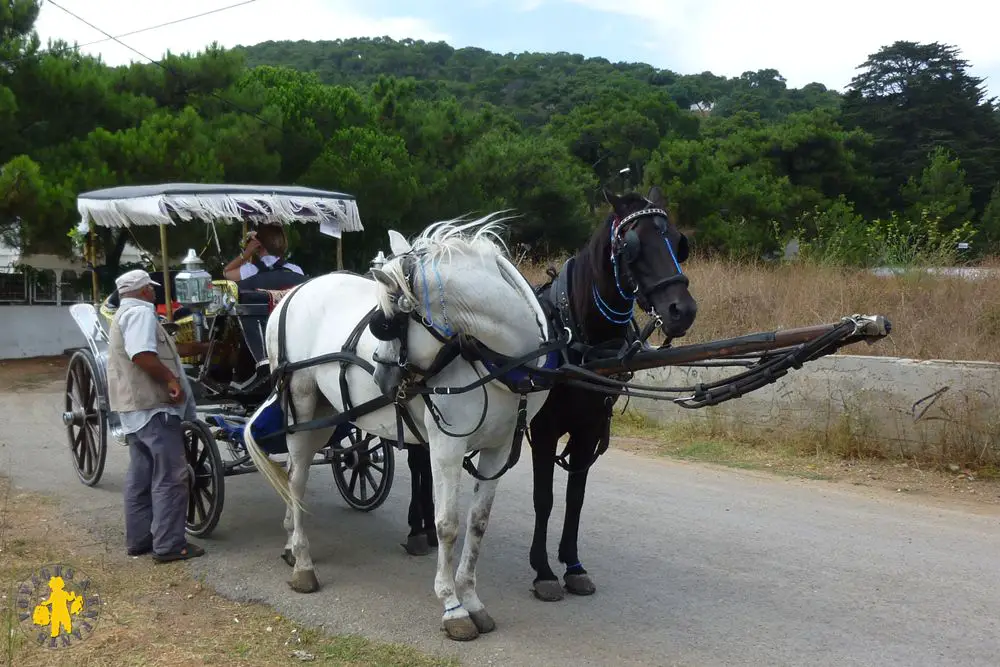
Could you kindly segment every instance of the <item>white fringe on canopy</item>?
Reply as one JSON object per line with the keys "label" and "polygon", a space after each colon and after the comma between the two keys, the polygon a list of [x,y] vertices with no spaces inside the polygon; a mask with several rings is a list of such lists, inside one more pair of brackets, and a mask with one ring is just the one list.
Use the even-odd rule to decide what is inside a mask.
{"label": "white fringe on canopy", "polygon": [[158,194],[114,199],[79,197],[77,203],[82,219],[79,229],[84,232],[88,227],[88,219],[92,218],[97,226],[113,227],[173,225],[176,218],[185,221],[199,218],[207,222],[218,220],[238,221],[248,218],[258,223],[286,224],[297,222],[319,222],[321,233],[337,238],[344,232],[363,231],[356,201],[349,199],[336,199],[327,197],[235,192],[190,194]]}

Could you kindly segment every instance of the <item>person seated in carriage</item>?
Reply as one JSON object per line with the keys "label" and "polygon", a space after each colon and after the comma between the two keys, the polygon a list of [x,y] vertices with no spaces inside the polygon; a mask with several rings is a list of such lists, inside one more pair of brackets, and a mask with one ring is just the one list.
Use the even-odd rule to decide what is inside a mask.
{"label": "person seated in carriage", "polygon": [[290,288],[303,282],[307,279],[301,267],[284,259],[287,249],[287,239],[282,226],[264,224],[259,226],[257,232],[251,232],[246,246],[240,254],[226,265],[223,270],[224,277],[228,280],[235,281],[240,292],[258,289],[281,290]]}

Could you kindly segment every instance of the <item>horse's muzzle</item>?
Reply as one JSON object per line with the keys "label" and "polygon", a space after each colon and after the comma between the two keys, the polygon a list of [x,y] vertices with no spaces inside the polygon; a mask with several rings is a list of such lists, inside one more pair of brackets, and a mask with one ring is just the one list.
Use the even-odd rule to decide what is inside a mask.
{"label": "horse's muzzle", "polygon": [[377,385],[384,395],[391,396],[396,394],[403,382],[406,371],[396,363],[388,363],[380,361],[376,361],[373,377]]}

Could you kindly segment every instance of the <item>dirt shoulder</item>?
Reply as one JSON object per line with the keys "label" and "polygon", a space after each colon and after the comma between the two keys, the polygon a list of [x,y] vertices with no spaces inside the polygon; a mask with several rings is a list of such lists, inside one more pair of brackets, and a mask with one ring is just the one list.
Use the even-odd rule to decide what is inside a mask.
{"label": "dirt shoulder", "polygon": [[69,356],[54,356],[24,359],[0,360],[0,393],[16,392],[20,393],[33,392],[50,392],[54,390],[61,390],[65,383],[66,371],[69,360]]}
{"label": "dirt shoulder", "polygon": [[863,492],[890,494],[916,502],[943,507],[960,507],[969,512],[1000,513],[1000,479],[992,470],[944,469],[912,461],[902,461],[806,456],[783,447],[761,447],[757,444],[717,438],[672,435],[660,433],[644,434],[629,433],[612,439],[612,447],[644,456],[660,456],[694,462],[700,465],[721,466],[775,476],[793,477],[817,485],[831,484]]}
{"label": "dirt shoulder", "polygon": [[[84,529],[60,519],[58,502],[42,495],[14,491],[7,479],[0,477],[0,578],[4,583],[0,605],[0,624],[5,639],[0,642],[0,664],[21,667],[73,664],[77,667],[121,665],[148,667],[190,665],[262,666],[297,664],[303,662],[356,666],[369,665],[429,666],[458,664],[429,657],[405,646],[382,644],[357,637],[332,637],[289,621],[264,604],[234,602],[220,596],[212,588],[189,576],[184,563],[156,564],[148,557],[130,558],[120,549],[98,542]],[[87,598],[84,611],[99,611],[90,631],[64,648],[53,649],[38,645],[35,638],[49,626],[33,626],[34,617],[21,622],[17,603],[26,596],[19,585],[45,564],[65,564],[89,577],[89,593],[99,595],[100,603],[92,606]],[[35,593],[32,604],[42,601]]]}

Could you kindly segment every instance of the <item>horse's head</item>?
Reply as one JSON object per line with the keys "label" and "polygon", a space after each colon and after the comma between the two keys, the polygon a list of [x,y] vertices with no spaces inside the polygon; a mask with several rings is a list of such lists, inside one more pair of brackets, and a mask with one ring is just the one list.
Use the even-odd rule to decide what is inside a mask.
{"label": "horse's head", "polygon": [[605,192],[606,198],[614,209],[605,228],[608,240],[607,249],[612,266],[612,279],[620,293],[634,298],[645,312],[660,319],[662,332],[671,339],[684,336],[695,320],[698,305],[688,290],[689,283],[681,268],[689,253],[687,238],[678,229],[670,218],[664,197],[658,187],[652,187],[647,198],[634,193],[619,196]]}
{"label": "horse's head", "polygon": [[378,266],[373,266],[371,272],[376,281],[376,298],[378,307],[368,328],[379,341],[374,356],[376,364],[374,379],[385,394],[394,393],[401,384],[406,372],[403,366],[407,361],[403,352],[406,348],[410,320],[415,316],[418,303],[413,287],[413,270],[418,261],[410,245],[403,236],[394,230],[389,230],[392,258]]}
{"label": "horse's head", "polygon": [[377,283],[376,294],[378,310],[369,328],[379,341],[376,351],[377,370],[376,380],[384,390],[402,377],[401,354],[414,366],[427,370],[442,345],[462,334],[475,338],[500,354],[521,354],[539,344],[544,336],[544,317],[532,295],[530,286],[505,257],[496,232],[497,222],[487,217],[462,224],[447,221],[433,224],[411,244],[397,232],[389,231],[392,256],[380,266],[371,269]]}

